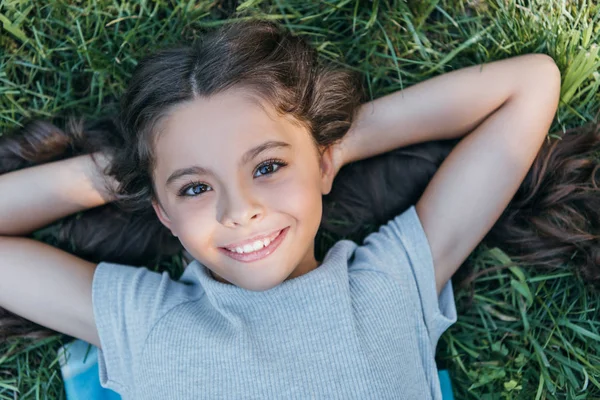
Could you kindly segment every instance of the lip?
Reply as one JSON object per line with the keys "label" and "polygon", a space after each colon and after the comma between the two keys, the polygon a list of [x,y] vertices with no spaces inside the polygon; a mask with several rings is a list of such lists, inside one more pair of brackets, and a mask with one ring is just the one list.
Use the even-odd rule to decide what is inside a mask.
{"label": "lip", "polygon": [[277,229],[264,234],[258,235],[244,241],[235,243],[231,243],[224,246],[220,246],[223,248],[229,248],[242,247],[247,244],[252,244],[256,241],[258,240],[262,240],[272,236],[277,232],[279,232],[283,229]]}
{"label": "lip", "polygon": [[[289,226],[279,231],[280,232],[267,247],[263,247],[263,248],[257,251],[248,254],[242,253],[233,252],[223,247],[219,247],[219,251],[224,254],[238,261],[247,263],[257,261],[265,258],[273,253],[278,247],[285,238],[290,227]],[[270,235],[264,235],[261,237],[267,237]]]}

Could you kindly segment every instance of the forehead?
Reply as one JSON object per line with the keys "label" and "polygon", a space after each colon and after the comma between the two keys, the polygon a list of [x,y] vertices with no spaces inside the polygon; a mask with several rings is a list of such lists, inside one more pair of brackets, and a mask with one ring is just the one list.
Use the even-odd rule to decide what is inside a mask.
{"label": "forehead", "polygon": [[225,158],[237,161],[245,151],[269,140],[283,141],[289,143],[295,151],[302,151],[308,145],[314,146],[307,129],[288,117],[278,115],[273,108],[247,92],[240,90],[231,90],[206,98],[199,98],[176,106],[166,117],[160,127],[154,145],[156,157],[156,165],[157,179],[175,169],[197,164],[209,167],[216,164],[223,165]]}

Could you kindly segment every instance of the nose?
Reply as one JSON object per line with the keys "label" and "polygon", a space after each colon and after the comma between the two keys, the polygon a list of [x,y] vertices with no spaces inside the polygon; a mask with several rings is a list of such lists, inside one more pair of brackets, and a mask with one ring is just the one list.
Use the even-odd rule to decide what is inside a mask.
{"label": "nose", "polygon": [[230,227],[244,226],[252,222],[258,222],[264,216],[264,207],[249,190],[242,188],[236,189],[222,189],[217,208],[217,219],[223,226]]}

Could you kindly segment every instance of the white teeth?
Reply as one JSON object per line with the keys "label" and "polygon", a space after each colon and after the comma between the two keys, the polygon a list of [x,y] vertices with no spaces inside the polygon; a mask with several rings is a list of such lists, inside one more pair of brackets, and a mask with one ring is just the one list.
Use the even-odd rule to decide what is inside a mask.
{"label": "white teeth", "polygon": [[251,244],[247,244],[243,246],[239,246],[235,248],[228,248],[230,251],[238,253],[250,253],[261,249],[270,245],[272,240],[277,237],[280,232],[275,233],[273,238],[268,238],[261,240],[256,241]]}

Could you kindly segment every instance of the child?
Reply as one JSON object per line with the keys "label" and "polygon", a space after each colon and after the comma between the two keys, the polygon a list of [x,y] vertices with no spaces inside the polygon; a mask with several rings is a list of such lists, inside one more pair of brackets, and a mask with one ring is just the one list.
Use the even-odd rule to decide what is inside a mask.
{"label": "child", "polygon": [[[96,152],[0,175],[0,254],[0,305],[34,322],[99,346],[100,381],[126,398],[373,398],[440,399],[440,390],[434,358],[438,338],[456,319],[450,277],[498,220],[522,182],[542,146],[556,110],[560,89],[560,74],[552,59],[543,55],[528,55],[451,72],[359,107],[360,89],[347,72],[326,68],[304,42],[269,22],[236,23],[206,37],[198,46],[164,50],[141,62],[123,99],[120,122],[121,144]],[[363,244],[340,240],[320,262],[314,257],[316,233],[322,218],[322,196],[328,194],[338,171],[345,164],[420,142],[463,138],[442,164],[418,201],[365,239]],[[152,208],[158,218],[194,259],[179,280],[142,268],[110,262],[93,263],[22,236],[65,216],[117,200],[137,210]]]}

